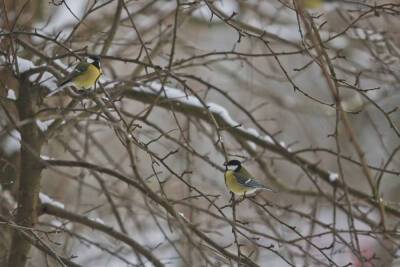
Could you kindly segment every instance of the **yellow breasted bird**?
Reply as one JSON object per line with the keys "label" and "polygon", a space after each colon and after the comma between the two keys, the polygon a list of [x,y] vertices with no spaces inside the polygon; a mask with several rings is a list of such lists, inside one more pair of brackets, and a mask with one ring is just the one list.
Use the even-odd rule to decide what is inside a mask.
{"label": "yellow breasted bird", "polygon": [[242,166],[240,161],[236,160],[231,160],[223,164],[226,168],[224,176],[226,185],[229,190],[234,193],[238,195],[251,194],[258,190],[262,190],[273,191],[273,190],[268,188],[261,183],[254,179],[254,177]]}
{"label": "yellow breasted bird", "polygon": [[95,85],[100,76],[102,72],[100,65],[100,57],[96,56],[92,56],[88,57],[93,61],[91,62],[85,62],[81,61],[70,74],[67,75],[63,81],[59,84],[59,88],[56,89],[47,95],[49,96],[53,95],[61,90],[65,87],[73,84],[79,89],[88,89]]}
{"label": "yellow breasted bird", "polygon": [[298,2],[302,3],[304,7],[309,9],[318,8],[324,4],[325,3],[334,2],[338,2],[334,0],[298,0]]}

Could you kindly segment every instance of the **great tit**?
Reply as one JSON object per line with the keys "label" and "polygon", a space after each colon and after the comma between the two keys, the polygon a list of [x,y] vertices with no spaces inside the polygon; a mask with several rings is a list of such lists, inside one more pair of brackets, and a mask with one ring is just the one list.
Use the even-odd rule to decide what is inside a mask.
{"label": "great tit", "polygon": [[88,57],[93,61],[91,62],[87,62],[81,61],[70,74],[67,75],[63,81],[59,84],[59,88],[56,89],[47,95],[49,96],[53,95],[67,86],[73,84],[79,89],[88,89],[94,85],[102,73],[100,65],[100,56],[92,56]]}
{"label": "great tit", "polygon": [[299,0],[298,2],[302,3],[302,4],[304,7],[309,9],[318,8],[324,4],[325,3],[338,2],[338,0]]}
{"label": "great tit", "polygon": [[226,185],[229,190],[235,194],[240,195],[251,194],[258,190],[262,190],[273,191],[254,179],[254,177],[242,166],[240,161],[236,160],[231,160],[223,164],[226,169],[224,175]]}

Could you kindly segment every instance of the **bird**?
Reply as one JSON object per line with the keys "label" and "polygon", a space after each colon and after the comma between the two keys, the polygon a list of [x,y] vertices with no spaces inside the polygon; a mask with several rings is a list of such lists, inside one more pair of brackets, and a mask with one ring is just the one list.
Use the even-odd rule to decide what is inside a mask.
{"label": "bird", "polygon": [[247,194],[251,194],[258,190],[265,190],[269,191],[274,192],[272,189],[268,188],[264,185],[256,180],[242,165],[239,160],[231,160],[224,163],[226,169],[224,175],[225,183],[228,189],[233,193],[237,195],[245,196]]}
{"label": "bird", "polygon": [[310,9],[318,8],[322,6],[322,5],[326,3],[339,2],[338,0],[301,0],[297,2],[299,2],[302,3],[305,8]]}
{"label": "bird", "polygon": [[55,94],[67,86],[74,84],[78,89],[88,89],[95,85],[100,76],[101,76],[102,72],[100,64],[100,56],[88,56],[92,61],[91,63],[83,61],[79,62],[72,72],[65,77],[63,81],[59,85],[59,87],[48,94],[47,96],[51,96]]}

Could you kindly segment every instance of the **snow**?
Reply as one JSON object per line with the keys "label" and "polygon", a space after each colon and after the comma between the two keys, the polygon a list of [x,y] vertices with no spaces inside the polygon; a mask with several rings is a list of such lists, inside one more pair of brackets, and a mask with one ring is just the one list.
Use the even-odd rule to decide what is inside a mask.
{"label": "snow", "polygon": [[[169,99],[172,99],[188,105],[204,108],[204,104],[207,107],[209,111],[220,116],[227,124],[248,134],[265,141],[274,144],[274,142],[271,137],[267,136],[261,137],[257,130],[253,128],[246,128],[242,126],[239,126],[240,124],[232,118],[227,109],[220,105],[212,102],[207,102],[203,104],[200,100],[193,96],[187,94],[183,91],[167,86],[162,87],[160,83],[154,82],[144,85],[140,86],[134,89],[140,92],[145,92],[149,93],[158,94],[163,87],[164,91],[160,95],[165,96]],[[256,145],[252,142],[247,142],[254,150]],[[285,148],[288,148],[284,142],[280,142],[280,145]]]}
{"label": "snow", "polygon": [[20,150],[21,146],[20,140],[21,142],[21,137],[20,132],[14,129],[5,137],[1,144],[0,148],[5,154],[9,156]]}
{"label": "snow", "polygon": [[[42,73],[44,74],[39,73],[31,75],[28,79],[32,82],[37,82],[42,86],[46,87],[50,90],[52,91],[56,89],[58,87],[57,82],[57,80],[51,73],[47,72]],[[38,76],[41,75],[41,78],[38,82],[37,80]]]}
{"label": "snow", "polygon": [[270,136],[266,135],[267,136],[263,136],[262,139],[267,142],[270,143],[274,144],[275,142],[274,141]]}
{"label": "snow", "polygon": [[[154,82],[134,89],[143,92],[158,94],[162,88],[164,89],[162,93],[166,98],[175,100],[185,104],[205,108],[204,104],[199,99],[194,96],[191,96],[180,90],[166,86],[163,87],[160,83]],[[226,108],[216,103],[209,102],[205,104],[209,111],[220,116],[228,125],[235,127],[259,139],[260,136],[257,130],[253,128],[246,128],[242,126],[232,118]],[[49,72],[45,72],[42,77],[41,81],[42,85],[47,86],[51,90],[57,90],[57,85],[56,80]],[[34,68],[36,67],[31,61],[18,57],[18,63],[21,72]],[[6,153],[12,153],[21,147],[18,141],[18,147],[15,141],[13,142],[7,140],[6,144],[2,146],[4,151],[11,151]],[[36,124],[42,131],[46,131],[48,127],[54,120],[50,120],[46,121],[36,120]],[[36,75],[32,75],[29,79],[34,80]],[[263,138],[268,142],[273,140],[267,139]],[[255,145],[248,143],[253,147]],[[16,140],[20,140],[20,138]]]}
{"label": "snow", "polygon": [[46,155],[40,155],[40,158],[43,160],[51,160],[55,158],[51,157],[50,157]]}
{"label": "snow", "polygon": [[[269,1],[249,1],[248,3],[254,7],[258,9],[256,10],[267,17],[272,17],[278,21],[278,22],[285,23],[297,23],[296,13],[289,11],[290,12],[285,12],[284,10],[279,7],[279,9],[273,4]],[[279,14],[279,16],[276,15]]]}
{"label": "snow", "polygon": [[[42,86],[46,87],[50,90],[55,90],[57,87],[57,79],[50,73],[46,71],[47,72],[39,73],[30,76],[29,79],[32,82],[37,82]],[[44,66],[46,65],[41,65],[37,66],[30,60],[25,59],[20,57],[16,57],[16,59],[18,66],[18,70],[21,74],[22,73],[35,68]],[[2,64],[6,63],[5,57],[4,56],[0,56],[0,64]],[[8,94],[11,98],[13,96],[12,93],[8,92]],[[14,71],[16,71],[15,66],[14,64],[13,67]],[[37,81],[37,79],[40,75],[40,80]],[[15,97],[15,93],[14,91],[14,95]]]}
{"label": "snow", "polygon": [[384,41],[385,39],[385,37],[380,33],[376,32],[372,30],[365,29],[359,28],[352,28],[350,32],[349,33],[352,37],[363,40],[369,40],[378,42],[379,41]]}
{"label": "snow", "polygon": [[189,222],[188,218],[185,216],[183,212],[178,212],[178,213],[185,221]]}
{"label": "snow", "polygon": [[98,223],[105,225],[105,222],[101,219],[97,217],[88,217],[89,220],[90,218],[90,220],[95,222]]}
{"label": "snow", "polygon": [[[229,125],[240,129],[254,136],[255,137],[259,137],[257,130],[253,128],[245,128],[241,126],[238,127],[239,123],[234,120],[230,115],[226,108],[218,104],[211,102],[204,103],[209,111],[213,113],[217,114]],[[200,100],[193,96],[188,95],[184,92],[180,90],[166,86],[164,86],[164,94],[168,99],[172,99],[183,103],[197,107],[204,107]],[[145,92],[158,93],[162,87],[159,83],[154,82],[149,84],[148,83],[148,87],[143,86],[139,87],[139,91]]]}
{"label": "snow", "polygon": [[[240,8],[237,0],[220,0],[215,2],[215,7],[226,15],[231,16],[234,12],[238,15]],[[220,19],[215,16],[213,16],[213,20],[211,20],[212,13],[206,4],[203,4],[202,6],[197,9],[193,12],[193,16],[197,18],[202,19],[208,22],[213,22],[214,18],[216,23]]]}
{"label": "snow", "polygon": [[40,192],[39,194],[39,198],[42,204],[50,204],[59,208],[65,209],[64,208],[64,204],[53,199],[47,195],[43,193]]}
{"label": "snow", "polygon": [[344,111],[349,112],[360,112],[363,107],[364,102],[361,96],[361,94],[357,93],[355,94],[344,101],[341,102],[341,106]]}
{"label": "snow", "polygon": [[254,128],[247,128],[247,132],[255,136],[258,136],[259,135],[257,130]]}
{"label": "snow", "polygon": [[39,129],[43,132],[47,131],[48,127],[54,122],[54,119],[46,120],[47,121],[42,121],[38,119],[37,118],[36,123]]}
{"label": "snow", "polygon": [[[258,136],[258,131],[256,129],[252,128],[247,128],[247,132],[250,133],[255,136]],[[249,145],[252,150],[256,150],[257,146],[254,142],[248,141],[247,144]]]}
{"label": "snow", "polygon": [[339,175],[338,174],[333,172],[329,172],[329,181],[331,182],[335,182],[339,177]]}
{"label": "snow", "polygon": [[232,119],[232,118],[227,110],[223,107],[217,104],[213,103],[207,103],[207,108],[208,106],[209,111],[217,114],[229,125],[234,127],[239,125],[239,123]]}
{"label": "snow", "polygon": [[8,89],[7,94],[7,99],[11,100],[15,100],[17,99],[16,96],[15,91],[11,89]]}
{"label": "snow", "polygon": [[[164,92],[166,93],[162,93],[162,96],[166,96],[169,99],[175,100],[183,103],[198,107],[204,107],[201,103],[196,97],[187,95],[186,93],[180,90],[166,86],[164,86]],[[150,83],[146,86],[140,86],[138,89],[134,89],[143,92],[152,93],[157,94],[162,88],[161,84],[154,82]]]}
{"label": "snow", "polygon": [[32,61],[19,57],[17,57],[18,68],[19,72],[24,72],[29,70],[35,68],[35,66],[32,62]]}

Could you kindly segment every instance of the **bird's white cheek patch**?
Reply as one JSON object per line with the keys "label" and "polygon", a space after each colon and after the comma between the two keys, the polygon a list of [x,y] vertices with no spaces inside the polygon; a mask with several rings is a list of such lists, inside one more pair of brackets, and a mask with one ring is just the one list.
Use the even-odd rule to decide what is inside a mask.
{"label": "bird's white cheek patch", "polygon": [[236,169],[237,167],[238,166],[229,165],[228,164],[227,169],[232,171]]}

